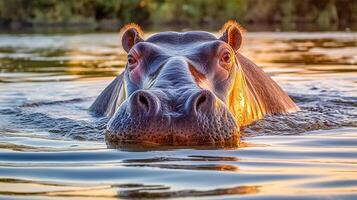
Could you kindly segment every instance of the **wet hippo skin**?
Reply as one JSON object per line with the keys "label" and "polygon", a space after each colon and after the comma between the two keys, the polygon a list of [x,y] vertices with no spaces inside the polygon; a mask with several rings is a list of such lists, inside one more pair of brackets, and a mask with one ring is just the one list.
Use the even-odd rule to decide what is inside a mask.
{"label": "wet hippo skin", "polygon": [[155,34],[145,39],[139,26],[131,24],[123,28],[122,45],[128,56],[125,70],[112,81],[97,98],[89,109],[95,113],[110,117],[106,130],[106,141],[113,144],[168,145],[180,146],[191,145],[234,145],[240,142],[240,128],[262,118],[266,115],[293,112],[299,109],[284,91],[267,75],[251,61],[239,53],[242,42],[242,32],[240,27],[237,23],[230,21],[224,25],[219,38],[210,33],[202,31],[176,32],[163,32]]}

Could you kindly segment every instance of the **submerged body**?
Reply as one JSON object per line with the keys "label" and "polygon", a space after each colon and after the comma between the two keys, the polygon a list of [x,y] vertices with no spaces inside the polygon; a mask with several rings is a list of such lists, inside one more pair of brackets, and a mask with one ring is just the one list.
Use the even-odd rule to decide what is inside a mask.
{"label": "submerged body", "polygon": [[165,32],[156,34],[145,40],[141,38],[141,31],[139,27],[131,25],[125,28],[122,40],[123,49],[128,53],[128,62],[124,72],[117,77],[99,96],[90,108],[93,112],[110,117],[107,127],[106,136],[108,142],[116,144],[129,143],[161,145],[236,145],[240,139],[240,127],[244,126],[269,114],[293,112],[299,109],[283,90],[269,77],[251,61],[239,53],[242,37],[239,26],[235,23],[230,22],[225,24],[221,38],[217,38],[211,33],[200,31],[194,31],[181,33],[175,32]]}

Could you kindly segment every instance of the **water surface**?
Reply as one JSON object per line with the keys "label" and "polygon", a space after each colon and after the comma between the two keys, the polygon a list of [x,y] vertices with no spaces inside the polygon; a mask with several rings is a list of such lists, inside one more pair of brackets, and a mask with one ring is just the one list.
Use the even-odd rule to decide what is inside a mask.
{"label": "water surface", "polygon": [[256,62],[281,85],[301,108],[300,112],[287,115],[269,116],[245,128],[242,134],[243,146],[233,149],[222,149],[190,147],[174,149],[170,148],[152,149],[135,148],[123,149],[111,149],[106,146],[103,133],[107,119],[89,115],[87,109],[96,96],[122,70],[126,55],[120,47],[118,33],[45,35],[39,34],[0,34],[0,199],[45,199],[49,198],[102,199],[155,199],[159,198],[186,199],[198,198],[211,199],[357,199],[357,34],[341,32],[309,33],[247,33],[242,53]]}

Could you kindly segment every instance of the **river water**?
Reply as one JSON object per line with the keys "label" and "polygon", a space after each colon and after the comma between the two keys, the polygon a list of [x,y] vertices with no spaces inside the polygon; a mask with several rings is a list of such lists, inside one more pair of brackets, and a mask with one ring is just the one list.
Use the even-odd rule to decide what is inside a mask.
{"label": "river water", "polygon": [[300,112],[287,115],[269,116],[245,128],[242,134],[243,145],[239,148],[221,149],[199,147],[147,149],[138,147],[126,149],[109,149],[104,141],[103,130],[107,119],[91,116],[86,109],[103,88],[122,70],[126,56],[119,44],[119,37],[117,33],[59,34],[0,34],[0,199],[88,199],[182,199],[357,199],[357,33],[349,32],[279,33],[261,32],[247,33],[241,52],[258,64],[281,85],[301,108]]}

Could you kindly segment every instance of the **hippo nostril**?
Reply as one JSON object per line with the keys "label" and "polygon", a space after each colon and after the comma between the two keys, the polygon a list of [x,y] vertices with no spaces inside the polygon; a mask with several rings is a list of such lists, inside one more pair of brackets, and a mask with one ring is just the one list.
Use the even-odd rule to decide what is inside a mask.
{"label": "hippo nostril", "polygon": [[129,105],[130,113],[134,116],[145,114],[146,116],[150,116],[157,115],[160,109],[160,104],[159,100],[156,96],[151,93],[147,91],[140,90],[135,92],[130,96],[129,101]]}
{"label": "hippo nostril", "polygon": [[149,111],[150,108],[148,99],[142,94],[139,95],[138,104],[139,102],[141,106],[147,110],[145,111]]}
{"label": "hippo nostril", "polygon": [[192,115],[192,113],[198,114],[199,112],[204,113],[210,112],[213,110],[214,106],[214,96],[211,91],[206,90],[202,90],[198,92],[197,92],[190,96],[186,104],[186,112],[190,115]]}
{"label": "hippo nostril", "polygon": [[198,109],[203,105],[204,105],[207,100],[207,98],[205,94],[201,95],[200,95],[196,102],[196,110],[200,110]]}

